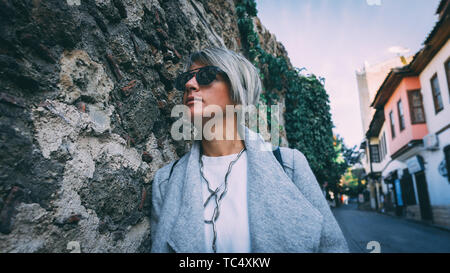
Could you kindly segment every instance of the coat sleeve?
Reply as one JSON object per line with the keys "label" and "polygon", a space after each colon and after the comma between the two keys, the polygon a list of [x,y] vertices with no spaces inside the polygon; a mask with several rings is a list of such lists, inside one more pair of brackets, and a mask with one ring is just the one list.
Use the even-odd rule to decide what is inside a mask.
{"label": "coat sleeve", "polygon": [[161,221],[161,215],[165,197],[164,186],[168,181],[170,177],[170,171],[175,164],[179,160],[175,160],[156,171],[153,181],[151,185],[151,199],[150,222],[151,250],[151,252],[165,252],[165,248],[161,245],[163,240],[158,234],[157,231]]}
{"label": "coat sleeve", "polygon": [[300,189],[302,193],[315,208],[319,210],[323,217],[323,222],[319,247],[318,252],[348,252],[348,247],[346,241],[340,228],[330,209],[329,205],[324,196],[315,176],[312,171],[306,158],[301,152],[296,149],[293,149],[293,157],[294,181]]}

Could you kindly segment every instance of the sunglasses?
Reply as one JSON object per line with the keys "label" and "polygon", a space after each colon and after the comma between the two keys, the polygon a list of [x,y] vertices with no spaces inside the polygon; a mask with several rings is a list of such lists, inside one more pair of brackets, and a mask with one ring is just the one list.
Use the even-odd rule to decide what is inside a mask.
{"label": "sunglasses", "polygon": [[[175,79],[175,87],[176,89],[181,91],[185,91],[186,87],[186,84],[194,75],[199,85],[207,85],[211,84],[215,79],[216,81],[217,74],[223,74],[226,76],[225,72],[219,68],[215,66],[207,66],[196,69],[182,73]],[[198,71],[193,71],[196,70]]]}

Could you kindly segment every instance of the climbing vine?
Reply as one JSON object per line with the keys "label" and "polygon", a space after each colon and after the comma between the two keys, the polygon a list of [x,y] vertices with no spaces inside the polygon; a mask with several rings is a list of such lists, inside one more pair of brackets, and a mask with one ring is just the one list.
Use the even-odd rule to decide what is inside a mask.
{"label": "climbing vine", "polygon": [[[290,68],[284,57],[276,57],[267,52],[261,47],[258,35],[254,30],[253,19],[257,14],[256,4],[254,0],[241,0],[236,2],[236,10],[243,49],[247,57],[259,70],[264,89],[260,98],[261,103],[268,105],[279,101],[280,95],[284,95],[285,99],[286,110],[284,115],[286,132],[290,147],[300,150],[306,157],[320,184],[327,181],[329,185],[335,184],[340,176],[341,169],[336,162],[337,154],[333,145],[334,140],[332,131],[333,125],[331,118],[328,93],[324,90],[324,78],[318,78],[314,75],[303,75],[298,68]],[[270,117],[268,113],[268,123],[270,127]]]}

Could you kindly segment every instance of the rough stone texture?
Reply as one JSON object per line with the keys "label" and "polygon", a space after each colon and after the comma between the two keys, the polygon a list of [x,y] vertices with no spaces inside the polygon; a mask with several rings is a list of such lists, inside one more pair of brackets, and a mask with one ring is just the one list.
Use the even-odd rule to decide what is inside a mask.
{"label": "rough stone texture", "polygon": [[432,206],[433,216],[433,220],[434,224],[450,229],[450,205],[442,205],[440,206]]}
{"label": "rough stone texture", "polygon": [[[173,88],[172,82],[183,61],[191,52],[209,46],[224,46],[240,52],[240,38],[233,0],[163,0],[5,0],[0,2],[0,252],[70,252],[67,247],[70,241],[78,241],[82,252],[148,252],[151,240],[148,215],[150,210],[150,187],[155,171],[167,163],[182,156],[190,148],[189,143],[173,141],[169,135],[172,119],[169,114],[173,106],[181,101],[181,94]],[[263,45],[270,53],[287,56],[283,47],[259,22],[257,26]]]}

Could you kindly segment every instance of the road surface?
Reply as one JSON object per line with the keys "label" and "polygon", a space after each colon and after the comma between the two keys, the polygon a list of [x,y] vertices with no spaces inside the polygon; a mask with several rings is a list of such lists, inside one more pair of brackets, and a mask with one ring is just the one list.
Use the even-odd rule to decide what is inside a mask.
{"label": "road surface", "polygon": [[349,248],[351,253],[368,253],[374,251],[374,247],[367,248],[367,244],[372,241],[377,241],[371,244],[375,246],[379,243],[379,249],[381,253],[426,253],[445,252],[450,253],[450,232],[431,226],[409,220],[399,218],[370,211],[359,211],[356,204],[348,204],[337,208],[333,208],[332,210],[341,228],[348,243]]}

